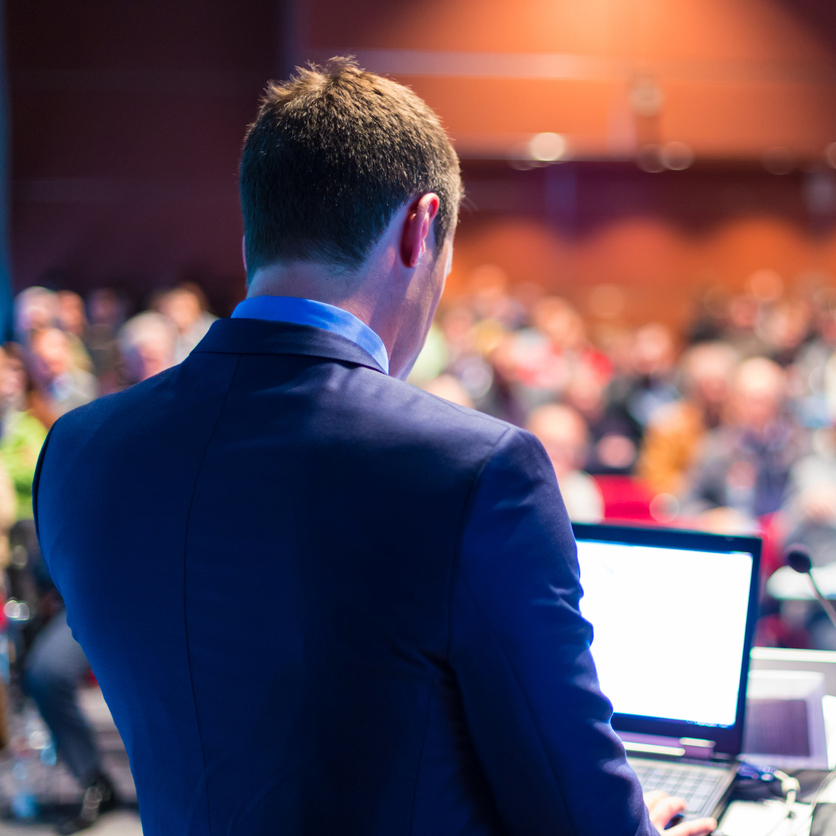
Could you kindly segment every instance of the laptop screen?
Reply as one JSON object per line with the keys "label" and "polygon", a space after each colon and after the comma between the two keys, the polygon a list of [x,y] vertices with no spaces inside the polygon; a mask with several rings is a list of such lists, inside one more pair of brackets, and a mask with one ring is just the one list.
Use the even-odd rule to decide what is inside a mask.
{"label": "laptop screen", "polygon": [[[604,526],[576,526],[583,598],[580,611],[595,629],[592,650],[602,689],[612,703],[616,714],[706,727],[733,728],[738,722],[751,639],[750,605],[753,589],[754,565],[757,558],[756,540],[694,533],[612,527],[603,535]],[[693,728],[691,736],[706,737]]]}

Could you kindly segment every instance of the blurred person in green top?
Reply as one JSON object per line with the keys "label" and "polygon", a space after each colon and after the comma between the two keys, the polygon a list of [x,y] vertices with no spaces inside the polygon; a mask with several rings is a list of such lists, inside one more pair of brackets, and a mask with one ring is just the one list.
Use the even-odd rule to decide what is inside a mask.
{"label": "blurred person in green top", "polygon": [[69,342],[58,329],[49,327],[30,332],[31,357],[39,374],[40,392],[29,379],[20,346],[11,343],[0,351],[0,566],[3,559],[3,469],[7,469],[14,487],[17,522],[11,527],[12,555],[22,545],[27,555],[24,569],[14,560],[21,585],[9,584],[18,599],[27,602],[33,617],[20,629],[15,648],[18,667],[22,670],[25,693],[33,699],[55,742],[58,754],[84,790],[78,812],[57,824],[57,833],[74,833],[93,825],[100,814],[116,806],[117,800],[113,784],[104,772],[93,729],[79,707],[77,685],[90,671],[89,663],[70,632],[62,599],[52,583],[38,547],[32,508],[32,483],[40,451],[55,416],[72,407],[71,399],[57,400],[48,385],[70,371]]}
{"label": "blurred person in green top", "polygon": [[11,479],[14,489],[16,501],[15,519],[32,519],[32,483],[39,454],[46,436],[46,428],[27,407],[27,379],[25,369],[13,346],[0,350],[0,461]]}

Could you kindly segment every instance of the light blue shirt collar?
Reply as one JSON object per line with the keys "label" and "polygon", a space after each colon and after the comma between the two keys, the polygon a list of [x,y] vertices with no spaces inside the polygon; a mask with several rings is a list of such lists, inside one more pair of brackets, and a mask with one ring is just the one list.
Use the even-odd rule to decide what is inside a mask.
{"label": "light blue shirt collar", "polygon": [[237,305],[231,318],[259,319],[282,322],[313,327],[333,332],[353,342],[369,354],[388,375],[389,371],[389,357],[383,341],[373,330],[354,315],[344,309],[324,303],[302,298],[278,296],[259,296],[246,299]]}

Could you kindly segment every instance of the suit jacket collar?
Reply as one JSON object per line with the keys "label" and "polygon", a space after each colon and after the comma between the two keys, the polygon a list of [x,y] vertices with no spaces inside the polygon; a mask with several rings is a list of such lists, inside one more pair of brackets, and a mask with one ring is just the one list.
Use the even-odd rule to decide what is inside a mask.
{"label": "suit jacket collar", "polygon": [[335,333],[314,327],[273,321],[240,318],[242,319],[221,319],[214,322],[206,335],[194,349],[192,353],[273,354],[283,354],[312,356],[341,361],[363,366],[385,373],[372,356],[354,342]]}

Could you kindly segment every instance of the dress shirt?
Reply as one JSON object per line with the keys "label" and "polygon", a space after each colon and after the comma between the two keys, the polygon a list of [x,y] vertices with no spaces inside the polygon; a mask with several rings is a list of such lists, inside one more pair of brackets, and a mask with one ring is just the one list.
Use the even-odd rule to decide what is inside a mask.
{"label": "dress shirt", "polygon": [[378,363],[385,373],[389,374],[389,357],[383,341],[372,329],[351,313],[341,308],[328,304],[303,298],[267,295],[248,298],[237,305],[231,318],[263,319],[313,327],[333,332],[353,342],[365,351]]}

